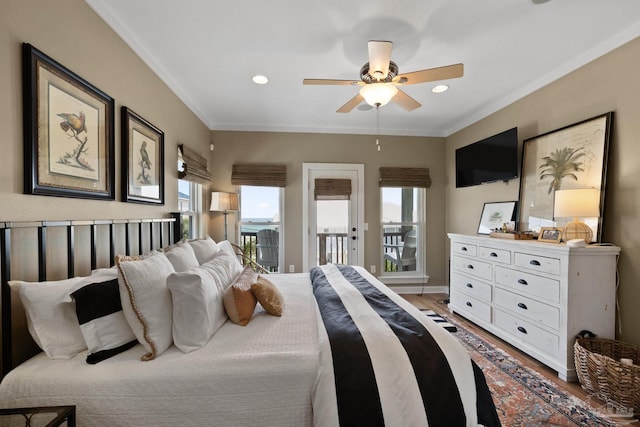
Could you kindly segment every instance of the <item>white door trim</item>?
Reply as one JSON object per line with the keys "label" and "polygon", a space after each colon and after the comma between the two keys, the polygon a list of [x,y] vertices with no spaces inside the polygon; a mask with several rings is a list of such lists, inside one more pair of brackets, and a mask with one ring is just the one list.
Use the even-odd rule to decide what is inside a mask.
{"label": "white door trim", "polygon": [[309,179],[310,171],[315,170],[335,170],[344,171],[348,170],[357,172],[357,188],[352,188],[352,194],[356,194],[357,206],[357,228],[358,232],[357,249],[359,255],[357,265],[364,266],[365,229],[364,226],[364,164],[326,163],[303,163],[303,194],[302,201],[303,205],[302,210],[303,217],[302,226],[302,232],[303,240],[302,244],[303,250],[303,272],[309,272],[309,238],[310,234],[309,213],[309,203],[310,191]]}

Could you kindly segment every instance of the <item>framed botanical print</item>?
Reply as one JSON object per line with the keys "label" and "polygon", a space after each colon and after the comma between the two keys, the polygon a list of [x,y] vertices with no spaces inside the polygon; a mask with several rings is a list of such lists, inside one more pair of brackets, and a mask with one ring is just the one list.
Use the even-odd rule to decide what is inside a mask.
{"label": "framed botanical print", "polygon": [[123,201],[164,205],[164,133],[158,128],[128,108],[123,106],[122,111],[122,167]]}
{"label": "framed botanical print", "polygon": [[592,228],[594,238],[599,242],[601,238],[608,151],[613,113],[609,112],[523,141],[522,171],[519,202],[519,230],[539,232],[542,227],[564,227],[573,218],[554,218],[555,192],[559,190],[576,189],[595,189],[600,190],[599,217],[582,218]]}
{"label": "framed botanical print", "polygon": [[115,196],[114,125],[114,99],[31,45],[24,43],[23,48],[24,146],[24,192],[28,194],[114,200]]}

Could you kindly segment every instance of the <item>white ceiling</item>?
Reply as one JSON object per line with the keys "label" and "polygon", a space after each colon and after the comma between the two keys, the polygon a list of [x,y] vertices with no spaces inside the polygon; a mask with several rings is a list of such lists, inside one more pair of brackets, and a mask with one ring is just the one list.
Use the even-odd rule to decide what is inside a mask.
{"label": "white ceiling", "polygon": [[[392,59],[403,73],[462,62],[465,67],[464,77],[446,81],[451,90],[436,95],[430,90],[437,82],[406,86],[402,89],[423,105],[410,113],[392,103],[380,108],[380,133],[390,135],[446,136],[482,118],[640,35],[640,0],[440,0],[320,0],[235,0],[85,0],[211,130],[233,130],[376,134],[376,109],[364,109],[365,104],[346,114],[336,113],[337,109],[358,92],[358,86],[302,86],[302,78],[359,79],[360,67],[368,61],[367,41],[373,39],[394,41]],[[268,75],[270,82],[263,86],[254,84],[250,78],[256,74]]]}

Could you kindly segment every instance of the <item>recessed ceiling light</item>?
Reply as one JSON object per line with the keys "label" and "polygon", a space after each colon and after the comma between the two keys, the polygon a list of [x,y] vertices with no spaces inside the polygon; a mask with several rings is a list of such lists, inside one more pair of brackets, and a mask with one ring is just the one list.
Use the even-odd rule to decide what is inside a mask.
{"label": "recessed ceiling light", "polygon": [[438,85],[433,88],[432,87],[432,92],[435,93],[441,93],[447,91],[449,88],[449,86],[445,85]]}
{"label": "recessed ceiling light", "polygon": [[264,85],[262,84],[267,84],[269,80],[268,77],[267,77],[263,75],[255,75],[251,78],[254,83]]}

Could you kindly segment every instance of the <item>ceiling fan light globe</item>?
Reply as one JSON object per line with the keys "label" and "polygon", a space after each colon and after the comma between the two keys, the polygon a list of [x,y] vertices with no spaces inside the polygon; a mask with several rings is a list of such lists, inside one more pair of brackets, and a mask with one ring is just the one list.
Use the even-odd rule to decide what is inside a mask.
{"label": "ceiling fan light globe", "polygon": [[359,93],[370,106],[383,106],[390,102],[391,99],[395,96],[398,91],[397,87],[395,85],[388,83],[370,83],[372,84],[367,84],[360,89]]}

